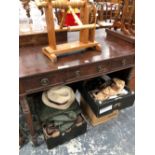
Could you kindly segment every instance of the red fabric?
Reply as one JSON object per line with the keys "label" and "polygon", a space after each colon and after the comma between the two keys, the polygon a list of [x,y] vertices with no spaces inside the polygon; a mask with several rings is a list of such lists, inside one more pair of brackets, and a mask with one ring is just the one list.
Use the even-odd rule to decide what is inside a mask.
{"label": "red fabric", "polygon": [[[77,22],[76,24],[72,14],[71,13],[67,13],[65,22],[65,26],[73,26],[77,25]],[[80,13],[76,13],[76,14],[80,19]]]}

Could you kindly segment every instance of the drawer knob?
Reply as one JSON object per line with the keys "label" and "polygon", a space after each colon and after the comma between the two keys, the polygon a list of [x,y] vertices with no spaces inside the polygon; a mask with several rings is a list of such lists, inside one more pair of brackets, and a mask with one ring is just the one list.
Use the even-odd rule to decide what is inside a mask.
{"label": "drawer knob", "polygon": [[123,66],[126,65],[126,59],[124,59],[123,58],[122,63]]}
{"label": "drawer knob", "polygon": [[76,78],[77,77],[81,76],[80,75],[80,71],[79,70],[75,71]]}
{"label": "drawer knob", "polygon": [[45,78],[41,79],[41,85],[44,86],[48,85],[49,83],[49,82],[48,78]]}
{"label": "drawer knob", "polygon": [[97,70],[98,72],[102,71],[102,66],[100,64],[98,67],[97,65]]}

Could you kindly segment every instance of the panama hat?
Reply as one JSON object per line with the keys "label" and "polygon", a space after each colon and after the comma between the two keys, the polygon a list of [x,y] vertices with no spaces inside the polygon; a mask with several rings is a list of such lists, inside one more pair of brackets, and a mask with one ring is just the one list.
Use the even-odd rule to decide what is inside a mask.
{"label": "panama hat", "polygon": [[71,88],[67,86],[57,86],[53,87],[47,91],[43,92],[42,97],[42,99],[43,103],[49,107],[57,109],[59,109],[63,110],[69,108],[72,103],[73,103],[75,99],[75,95],[72,89],[73,88]]}

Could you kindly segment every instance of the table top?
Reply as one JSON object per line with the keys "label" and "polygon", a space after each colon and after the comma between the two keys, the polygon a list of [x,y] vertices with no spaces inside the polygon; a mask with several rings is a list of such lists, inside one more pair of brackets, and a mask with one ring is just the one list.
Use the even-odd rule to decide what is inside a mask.
{"label": "table top", "polygon": [[[52,63],[44,54],[43,56],[42,49],[43,45],[30,46],[26,47],[22,47],[18,50],[20,50],[19,55],[19,78],[23,78],[37,75],[45,73],[52,72],[66,68],[69,68],[77,66],[84,65],[89,63],[93,63],[106,60],[129,55],[134,55],[135,48],[133,44],[128,43],[125,41],[109,36],[107,37],[104,29],[100,29],[96,30],[96,40],[100,43],[102,47],[102,51],[98,52],[92,49],[87,49],[87,50],[83,52],[79,52],[65,56],[58,57],[58,59],[57,63]],[[78,38],[78,32],[69,32],[68,35],[68,41],[76,41]]]}

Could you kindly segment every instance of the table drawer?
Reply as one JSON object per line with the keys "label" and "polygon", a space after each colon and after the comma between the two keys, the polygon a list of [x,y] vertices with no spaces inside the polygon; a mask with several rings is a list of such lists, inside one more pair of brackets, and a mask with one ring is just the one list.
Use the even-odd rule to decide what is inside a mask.
{"label": "table drawer", "polygon": [[101,72],[105,73],[112,72],[118,70],[119,70],[130,67],[130,66],[134,65],[134,56],[130,55],[132,56],[117,58],[116,58],[109,61],[110,60],[105,61],[101,63],[98,63],[96,67],[97,72]]}
{"label": "table drawer", "polygon": [[22,86],[27,93],[31,92],[49,87],[54,85],[65,84],[78,81],[87,79],[99,76],[103,74],[105,74],[119,70],[130,67],[134,64],[134,56],[132,55],[130,56],[117,58],[109,60],[102,61],[100,62],[87,64],[80,66],[57,71],[57,72],[48,73],[43,75],[38,75],[33,77],[29,77],[20,81],[22,81]]}
{"label": "table drawer", "polygon": [[94,64],[89,64],[89,65],[78,67],[72,69],[68,69],[67,72],[66,78],[65,81],[68,82],[73,81],[77,81],[81,79],[85,79],[85,78],[93,76],[95,73],[96,75],[96,65]]}
{"label": "table drawer", "polygon": [[43,89],[50,86],[55,85],[62,84],[64,83],[63,72],[63,71],[61,72],[57,72],[38,76],[31,77],[23,80],[22,83],[23,86],[26,92],[32,92],[39,89]]}
{"label": "table drawer", "polygon": [[77,81],[81,79],[85,79],[96,76],[101,75],[105,73],[107,73],[122,69],[129,67],[134,64],[134,56],[131,56],[127,57],[113,59],[109,61],[109,60],[102,62],[95,63],[84,65],[86,66],[77,67],[72,69],[68,69],[65,81],[68,82],[73,81]]}
{"label": "table drawer", "polygon": [[113,68],[124,68],[134,64],[135,59],[133,55],[129,56],[121,58],[117,58],[113,60],[110,64],[110,67]]}

